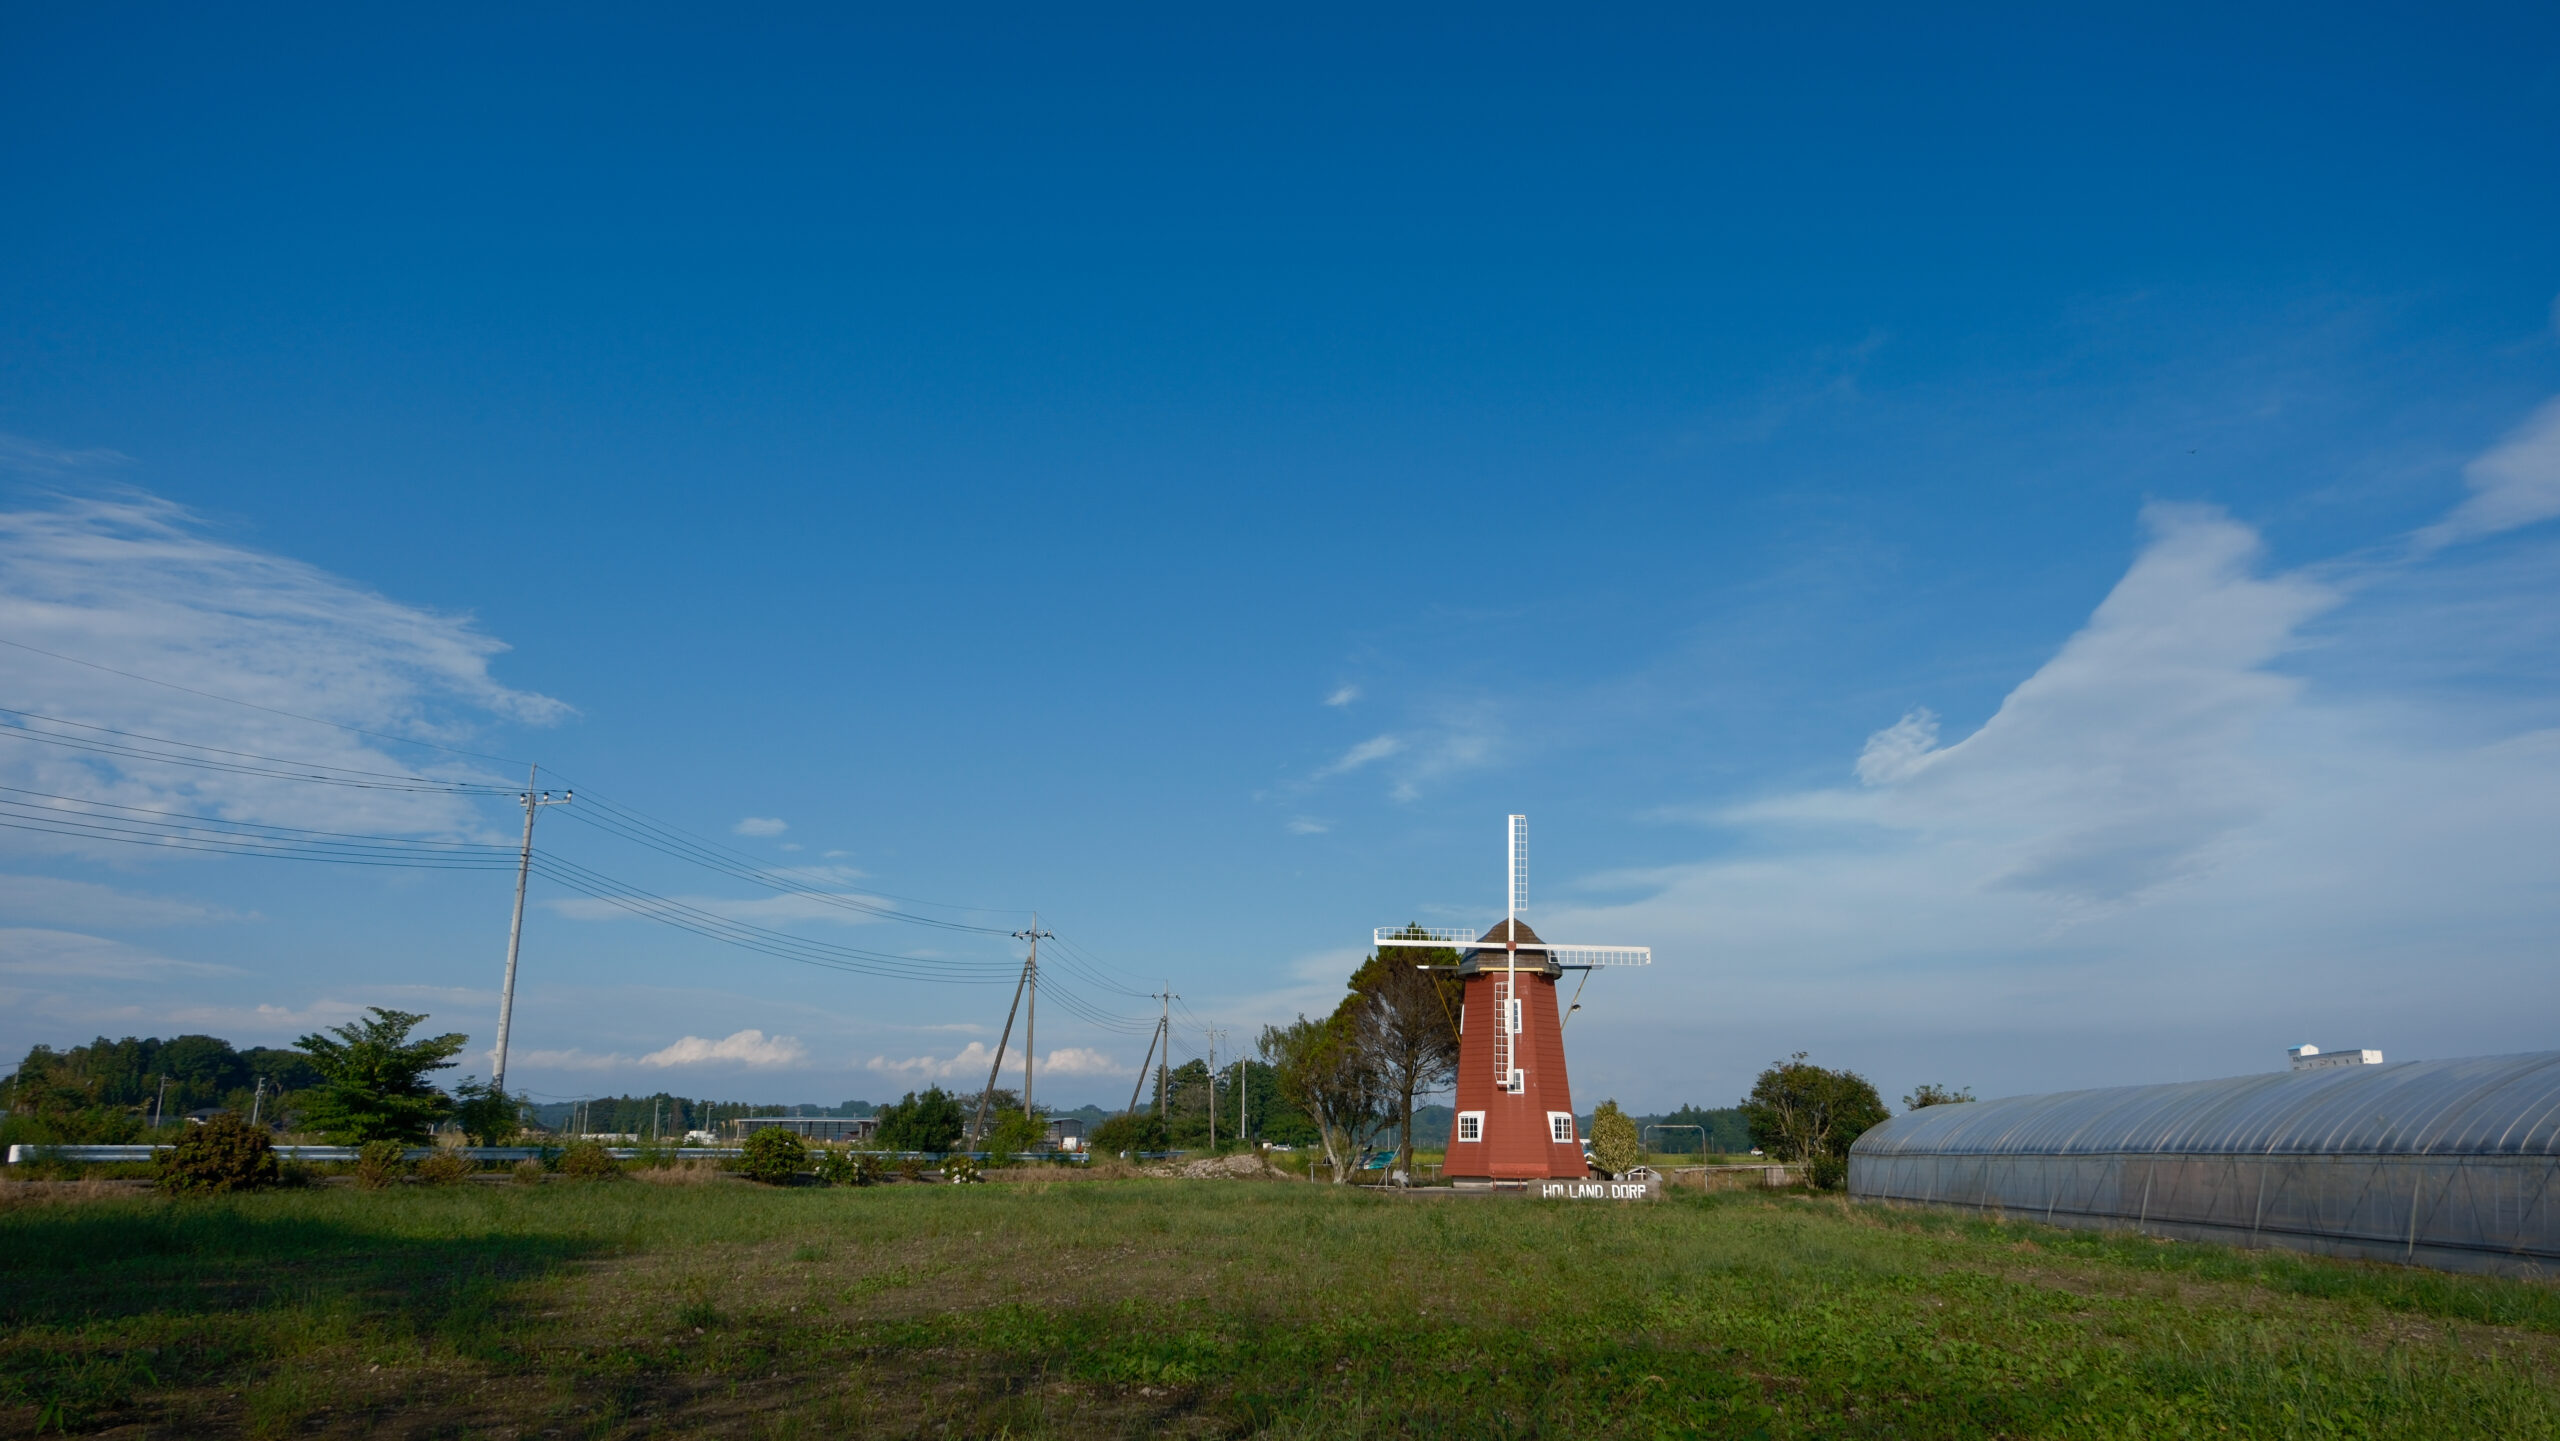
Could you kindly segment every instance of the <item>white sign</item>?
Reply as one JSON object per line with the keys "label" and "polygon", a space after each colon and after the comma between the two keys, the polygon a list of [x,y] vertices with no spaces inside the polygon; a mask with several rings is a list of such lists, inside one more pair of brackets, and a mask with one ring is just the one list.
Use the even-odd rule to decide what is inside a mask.
{"label": "white sign", "polygon": [[1536,1195],[1546,1199],[1589,1200],[1657,1200],[1661,1194],[1661,1181],[1657,1178],[1619,1180],[1553,1180],[1541,1182]]}

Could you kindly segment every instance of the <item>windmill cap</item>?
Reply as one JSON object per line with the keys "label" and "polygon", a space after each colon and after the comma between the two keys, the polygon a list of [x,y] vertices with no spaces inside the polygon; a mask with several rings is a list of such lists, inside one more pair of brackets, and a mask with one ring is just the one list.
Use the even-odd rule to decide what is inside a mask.
{"label": "windmill cap", "polygon": [[[1526,923],[1515,921],[1494,924],[1463,956],[1460,969],[1462,976],[1504,969],[1517,964],[1519,969],[1543,974],[1552,980],[1563,972],[1547,953],[1543,942]],[[1516,951],[1506,948],[1516,946]]]}

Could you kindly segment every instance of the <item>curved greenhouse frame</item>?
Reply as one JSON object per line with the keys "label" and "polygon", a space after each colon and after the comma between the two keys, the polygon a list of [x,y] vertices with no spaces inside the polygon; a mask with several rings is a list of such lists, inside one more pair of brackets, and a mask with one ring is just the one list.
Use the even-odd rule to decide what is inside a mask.
{"label": "curved greenhouse frame", "polygon": [[2188,1083],[2103,1089],[1930,1107],[1895,1118],[1860,1135],[1850,1150],[1848,1186],[1854,1198],[1974,1209],[2065,1225],[2135,1228],[2149,1234],[2300,1249],[2441,1267],[2548,1275],[2560,1272],[2560,1051],[2509,1056],[2342,1067]]}

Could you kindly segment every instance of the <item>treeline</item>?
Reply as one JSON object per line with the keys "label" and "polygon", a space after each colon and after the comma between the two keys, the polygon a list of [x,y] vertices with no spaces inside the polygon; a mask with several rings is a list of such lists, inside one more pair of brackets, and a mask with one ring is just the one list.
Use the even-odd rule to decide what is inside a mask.
{"label": "treeline", "polygon": [[761,1102],[719,1101],[660,1092],[652,1095],[621,1095],[562,1102],[547,1102],[532,1108],[530,1115],[541,1128],[559,1133],[634,1135],[646,1138],[679,1137],[696,1130],[721,1134],[729,1121],[750,1116],[869,1117],[879,1109],[868,1101],[850,1100],[834,1106]]}
{"label": "treeline", "polygon": [[238,1048],[220,1037],[192,1034],[169,1038],[104,1038],[65,1050],[35,1045],[0,1085],[0,1110],[12,1117],[40,1121],[45,1141],[110,1143],[128,1138],[153,1122],[172,1122],[194,1111],[218,1108],[250,1112],[262,1080],[271,1107],[281,1110],[282,1097],[311,1088],[321,1080],[309,1057],[298,1050],[264,1047]]}

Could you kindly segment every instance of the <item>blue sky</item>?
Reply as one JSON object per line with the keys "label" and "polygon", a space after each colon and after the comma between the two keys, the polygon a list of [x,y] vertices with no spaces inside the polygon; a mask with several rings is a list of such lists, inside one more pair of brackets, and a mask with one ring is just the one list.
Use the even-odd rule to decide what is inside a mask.
{"label": "blue sky", "polygon": [[[1784,1053],[1995,1094],[2265,1069],[2299,1040],[2421,1057],[2550,1047],[2560,900],[2560,411],[2560,26],[2547,9],[1937,20],[1300,14],[1273,21],[997,13],[926,25],[772,9],[751,22],[629,7],[376,21],[332,12],[20,7],[0,16],[0,638],[272,710],[252,710],[15,649],[0,655],[0,705],[255,754],[509,782],[507,766],[290,719],[275,710],[518,761],[850,896],[922,896],[1002,931],[1039,914],[1094,966],[1051,978],[1110,1019],[1166,980],[1186,998],[1182,1047],[1328,1005],[1373,924],[1490,919],[1502,814],[1531,814],[1541,930],[1655,946],[1654,968],[1597,979],[1570,1036],[1579,1101],[1725,1103]],[[490,1037],[510,877],[173,855],[20,832],[0,841],[0,1047],[192,1028],[265,1043],[387,1003]],[[536,882],[512,1078],[547,1096],[634,1088],[830,1100],[982,1075],[1006,991],[821,971],[623,917]],[[504,801],[328,788],[0,743],[0,783],[47,794],[417,840],[505,840]],[[959,969],[1016,955],[1004,937],[909,926],[759,892],[547,812],[543,845],[617,880],[806,936]],[[1144,1044],[1059,1000],[1040,1014],[1052,1100],[1120,1102]]]}

